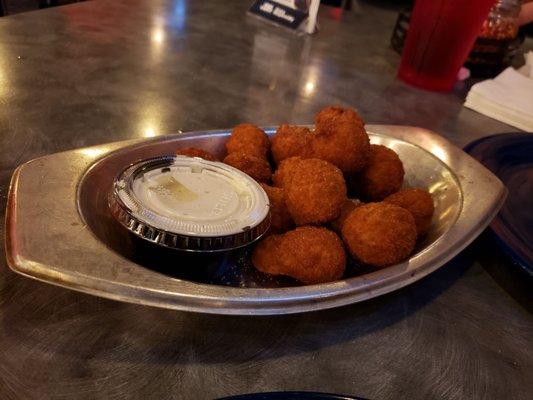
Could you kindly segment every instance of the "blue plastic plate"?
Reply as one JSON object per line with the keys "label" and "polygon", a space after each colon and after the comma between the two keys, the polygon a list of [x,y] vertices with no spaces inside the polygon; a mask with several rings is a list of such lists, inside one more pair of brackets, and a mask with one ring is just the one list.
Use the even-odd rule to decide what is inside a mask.
{"label": "blue plastic plate", "polygon": [[533,133],[507,133],[482,138],[467,145],[464,150],[469,153],[497,176],[502,181],[509,191],[507,199],[496,218],[492,222],[490,226],[502,248],[521,267],[533,277]]}

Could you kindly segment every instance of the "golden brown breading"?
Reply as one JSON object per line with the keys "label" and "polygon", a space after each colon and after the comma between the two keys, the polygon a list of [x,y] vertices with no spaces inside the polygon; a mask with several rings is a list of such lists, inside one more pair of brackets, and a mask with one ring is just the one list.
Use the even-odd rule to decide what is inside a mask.
{"label": "golden brown breading", "polygon": [[298,156],[302,154],[303,150],[308,144],[312,137],[311,131],[308,128],[295,126],[285,125],[285,124],[278,127],[275,135],[271,139],[271,144],[272,156],[275,163],[277,166],[283,160],[294,156]]}
{"label": "golden brown breading", "polygon": [[280,245],[283,235],[274,235],[270,235],[261,240],[254,249],[252,256],[252,261],[254,265],[259,271],[273,275],[284,275],[286,268],[283,262],[279,259]]}
{"label": "golden brown breading", "polygon": [[235,152],[229,154],[225,157],[223,162],[236,168],[247,174],[257,181],[260,182],[270,182],[272,174],[269,163],[265,159],[244,153]]}
{"label": "golden brown breading", "polygon": [[370,155],[364,168],[358,174],[354,175],[351,183],[353,183],[360,198],[366,201],[380,201],[399,190],[403,184],[404,174],[403,164],[398,156],[393,150],[381,145],[370,145]]}
{"label": "golden brown breading", "polygon": [[204,150],[196,148],[190,147],[188,148],[177,149],[176,154],[179,155],[183,155],[191,157],[197,157],[210,161],[219,161],[217,157],[210,153]]}
{"label": "golden brown breading", "polygon": [[339,217],[334,220],[330,222],[331,229],[341,235],[342,227],[346,218],[354,209],[364,204],[358,200],[354,199],[347,199],[342,206]]}
{"label": "golden brown breading", "polygon": [[316,114],[315,119],[316,124],[324,126],[330,124],[336,124],[347,121],[352,123],[356,125],[364,126],[364,121],[354,109],[350,108],[346,108],[338,106],[329,106],[322,109]]}
{"label": "golden brown breading", "polygon": [[417,228],[418,236],[425,234],[430,229],[433,214],[435,209],[433,200],[430,193],[427,190],[418,188],[407,188],[399,191],[385,198],[383,201],[397,205],[408,210],[413,215]]}
{"label": "golden brown breading", "polygon": [[342,228],[342,237],[353,258],[359,262],[379,268],[398,263],[408,257],[414,249],[417,235],[415,220],[411,213],[404,208],[388,203],[369,203],[356,208],[347,217]]}
{"label": "golden brown breading", "polygon": [[321,227],[304,226],[280,235],[271,235],[257,245],[252,256],[252,262],[257,269],[269,274],[290,276],[306,284],[315,284],[328,282],[340,279],[344,273],[346,261],[346,255],[341,241],[335,233]]}
{"label": "golden brown breading", "polygon": [[268,137],[265,132],[256,126],[251,124],[241,124],[234,127],[230,137],[226,143],[226,148],[228,153],[243,153],[261,158],[267,159],[270,146],[270,142]]}
{"label": "golden brown breading", "polygon": [[303,159],[299,157],[291,157],[284,160],[279,164],[278,168],[275,172],[272,177],[274,186],[283,188],[286,182],[288,182],[293,172],[297,170],[299,161]]}
{"label": "golden brown breading", "polygon": [[334,107],[327,107],[319,112],[316,117],[316,128],[312,139],[309,144],[305,149],[302,155],[307,158],[318,158],[329,162],[335,165],[345,173],[353,173],[361,170],[366,163],[369,154],[370,144],[368,135],[365,130],[362,120],[354,110],[346,108]]}
{"label": "golden brown breading", "polygon": [[269,186],[265,184],[261,184],[262,187],[266,192],[270,202],[270,206],[271,222],[269,232],[272,233],[282,233],[294,228],[294,223],[286,205],[284,190],[280,188]]}
{"label": "golden brown breading", "polygon": [[314,224],[326,223],[338,217],[342,206],[347,199],[345,182],[341,171],[333,165],[325,161],[317,159],[303,159],[295,162],[295,167],[289,174],[290,179],[284,178],[283,187],[285,191],[287,207],[293,219],[297,225]]}

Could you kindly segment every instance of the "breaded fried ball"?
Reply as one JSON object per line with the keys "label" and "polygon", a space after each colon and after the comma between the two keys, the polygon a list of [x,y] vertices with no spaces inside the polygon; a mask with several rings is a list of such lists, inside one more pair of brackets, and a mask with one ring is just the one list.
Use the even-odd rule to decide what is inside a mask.
{"label": "breaded fried ball", "polygon": [[295,126],[285,125],[285,124],[278,127],[275,135],[271,139],[271,149],[274,162],[278,165],[283,160],[295,156],[301,155],[304,149],[309,143],[312,137],[311,131],[308,128]]}
{"label": "breaded fried ball", "polygon": [[347,199],[342,206],[339,217],[332,221],[331,221],[330,225],[331,229],[339,234],[341,234],[342,227],[344,223],[347,216],[356,208],[364,204],[358,200],[354,199]]}
{"label": "breaded fried ball", "polygon": [[259,182],[270,182],[272,174],[269,163],[265,159],[244,153],[235,152],[229,154],[225,157],[223,162],[240,170]]}
{"label": "breaded fried ball", "polygon": [[418,188],[409,188],[398,191],[384,199],[384,202],[392,203],[408,210],[413,215],[417,227],[417,231],[419,236],[427,233],[431,225],[432,218],[435,208],[433,200],[430,194],[427,190]]}
{"label": "breaded fried ball", "polygon": [[192,157],[197,157],[210,161],[220,161],[214,155],[204,150],[196,148],[191,147],[189,148],[178,149],[176,152],[177,155],[182,155]]}
{"label": "breaded fried ball", "polygon": [[336,124],[344,121],[348,121],[354,124],[364,126],[364,121],[354,109],[350,108],[346,108],[338,106],[329,106],[322,109],[316,114],[315,119],[316,124],[324,126],[328,124]]}
{"label": "breaded fried ball", "polygon": [[381,145],[370,145],[370,155],[366,165],[359,173],[355,175],[353,181],[356,191],[361,199],[368,201],[380,201],[399,190],[403,184],[404,174],[403,164],[398,156],[393,150]]}
{"label": "breaded fried ball", "polygon": [[303,159],[299,157],[291,157],[286,159],[285,159],[279,164],[278,168],[275,172],[272,177],[274,186],[284,188],[285,183],[289,181],[291,177],[293,172],[297,170],[299,161]]}
{"label": "breaded fried ball", "polygon": [[335,165],[344,173],[353,173],[359,171],[365,166],[369,154],[370,144],[368,135],[365,130],[361,119],[354,110],[335,107],[328,107],[319,112],[316,117],[316,128],[312,139],[302,155],[307,158],[318,158],[329,162]]}
{"label": "breaded fried ball", "polygon": [[356,208],[347,216],[342,228],[342,237],[349,251],[354,259],[365,264],[380,268],[395,264],[407,258],[413,250],[416,242],[417,232],[414,218],[410,212],[403,208],[389,203],[369,203]]}
{"label": "breaded fried ball", "polygon": [[346,255],[341,241],[336,234],[322,227],[303,226],[281,235],[271,235],[258,244],[252,255],[252,262],[257,269],[263,272],[275,275],[283,275],[292,277],[306,284],[315,284],[328,282],[340,279],[344,273],[346,262]]}
{"label": "breaded fried ball", "polygon": [[269,186],[265,184],[261,184],[261,186],[266,192],[270,202],[271,224],[269,230],[270,233],[282,233],[294,228],[294,223],[286,205],[284,190],[280,188]]}
{"label": "breaded fried ball", "polygon": [[251,124],[241,124],[234,127],[230,137],[226,143],[226,148],[228,153],[243,153],[261,158],[267,159],[270,143],[269,139],[265,132],[256,126]]}
{"label": "breaded fried ball", "polygon": [[255,248],[252,255],[252,262],[259,271],[273,275],[284,275],[288,276],[285,265],[279,257],[280,251],[280,246],[283,236],[282,234],[274,234],[266,237],[259,242]]}
{"label": "breaded fried ball", "polygon": [[290,179],[285,178],[283,185],[285,191],[287,207],[293,219],[297,225],[315,224],[326,223],[338,217],[342,206],[347,198],[345,181],[341,171],[333,165],[323,160],[315,159],[303,159],[297,162],[295,170],[290,172]]}

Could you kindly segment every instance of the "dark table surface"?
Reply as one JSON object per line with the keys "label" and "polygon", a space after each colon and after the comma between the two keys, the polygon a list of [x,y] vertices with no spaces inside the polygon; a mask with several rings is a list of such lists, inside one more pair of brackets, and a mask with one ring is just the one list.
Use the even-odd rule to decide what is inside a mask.
{"label": "dark table surface", "polygon": [[[282,390],[314,390],[351,394],[374,399],[529,399],[533,397],[532,285],[484,235],[451,262],[429,277],[399,291],[367,302],[328,311],[278,317],[230,317],[170,311],[110,301],[40,283],[12,273],[1,256],[0,279],[0,399],[82,398],[167,398],[206,399],[248,392]],[[460,83],[452,93],[442,94],[421,91],[394,80],[399,58],[388,45],[398,8],[393,1],[359,1],[339,22],[328,17],[327,7],[321,10],[317,35],[301,37],[245,15],[251,1],[223,1],[120,0],[90,2],[0,18],[0,210],[4,210],[10,176],[17,164],[54,152],[118,140],[198,129],[225,128],[247,120],[260,125],[311,123],[315,112],[322,106],[338,103],[357,107],[369,123],[418,125],[441,133],[460,146],[488,134],[515,130],[508,126],[461,107],[468,86]]]}

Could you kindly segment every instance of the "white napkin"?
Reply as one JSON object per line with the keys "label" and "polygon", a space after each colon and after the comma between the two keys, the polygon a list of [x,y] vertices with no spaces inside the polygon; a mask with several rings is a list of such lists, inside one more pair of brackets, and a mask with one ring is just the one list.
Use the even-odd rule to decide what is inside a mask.
{"label": "white napkin", "polygon": [[526,64],[520,70],[516,70],[510,67],[506,69],[499,75],[495,78],[480,82],[474,85],[468,94],[464,105],[480,113],[520,129],[533,132],[533,52],[530,51],[526,56]]}

